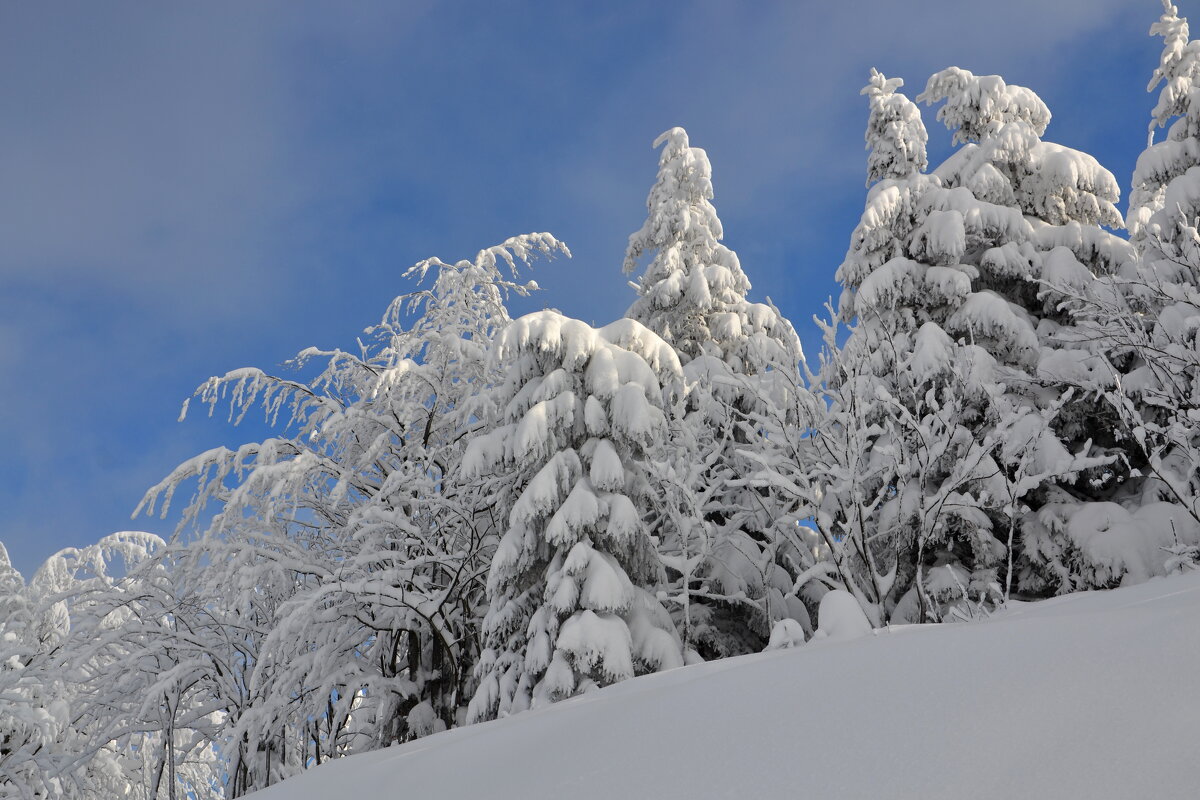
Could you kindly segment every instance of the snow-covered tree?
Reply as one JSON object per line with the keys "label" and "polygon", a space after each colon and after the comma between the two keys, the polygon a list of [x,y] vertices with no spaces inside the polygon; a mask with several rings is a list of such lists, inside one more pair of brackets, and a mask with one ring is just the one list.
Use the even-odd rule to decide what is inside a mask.
{"label": "snow-covered tree", "polygon": [[793,328],[773,306],[748,302],[747,296],[751,287],[736,254],[720,242],[725,232],[713,205],[711,166],[704,150],[690,146],[687,132],[677,126],[658,136],[653,145],[661,148],[657,178],[647,198],[647,217],[641,228],[630,236],[623,269],[628,274],[636,270],[643,255],[653,254],[635,285],[639,296],[625,315],[645,325],[677,349],[683,364],[705,355],[716,355],[740,372],[757,373],[780,361],[796,360],[800,347]]}
{"label": "snow-covered tree", "polygon": [[655,548],[664,531],[647,529],[646,520],[657,502],[651,463],[667,440],[667,407],[681,391],[682,374],[675,350],[643,325],[626,318],[599,329],[551,311],[543,311],[517,319],[500,333],[493,356],[508,374],[495,427],[471,440],[463,467],[466,477],[484,477],[494,488],[495,510],[507,523],[488,575],[489,608],[484,622],[485,648],[478,664],[479,686],[468,713],[471,721],[503,716],[644,673],[682,665],[683,651],[670,618],[653,593],[660,582],[662,568]]}
{"label": "snow-covered tree", "polygon": [[[1133,367],[1122,383],[1125,398],[1114,394],[1149,477],[1142,498],[1143,502],[1164,501],[1177,506],[1200,522],[1200,290],[1200,41],[1189,40],[1189,27],[1174,5],[1164,0],[1164,14],[1150,32],[1164,38],[1164,50],[1148,90],[1163,84],[1150,123],[1151,141],[1136,163],[1128,222],[1138,258],[1126,278],[1111,281],[1112,290],[1091,293],[1102,301],[1090,309],[1089,320],[1107,335],[1106,344],[1130,355]],[[1156,127],[1168,128],[1166,140],[1155,144],[1152,138]]]}
{"label": "snow-covered tree", "polygon": [[[212,649],[193,623],[197,610],[180,603],[169,569],[166,544],[154,534],[126,532],[111,535],[86,548],[64,550],[48,561],[36,575],[33,583],[51,587],[56,595],[67,597],[71,630],[60,648],[56,666],[72,681],[72,729],[89,737],[68,753],[92,772],[107,776],[109,794],[153,800],[218,793],[222,782],[222,767],[213,746],[213,714],[222,708],[213,691],[213,677],[221,667],[212,660]],[[82,790],[81,797],[95,796],[96,788]],[[115,768],[120,767],[124,777],[118,782]],[[98,760],[103,769],[92,766]]]}
{"label": "snow-covered tree", "polygon": [[548,234],[529,234],[480,252],[474,260],[449,264],[434,258],[417,264],[410,275],[435,274],[431,288],[395,299],[360,354],[309,349],[296,362],[324,359],[325,370],[307,382],[284,379],[246,368],[209,381],[197,392],[210,409],[227,398],[235,421],[259,404],[273,423],[282,414],[292,427],[291,434],[232,450],[218,448],[185,463],[146,495],[147,510],[190,480],[199,486],[183,520],[201,519],[208,502],[219,510],[180,559],[181,582],[207,602],[206,613],[233,632],[218,643],[241,672],[234,696],[225,697],[221,750],[229,760],[229,792],[235,796],[275,782],[315,762],[425,735],[455,723],[471,695],[485,601],[483,578],[498,537],[486,496],[460,478],[459,462],[471,433],[491,416],[491,388],[502,377],[486,356],[490,342],[509,322],[504,296],[536,288],[505,277],[500,267],[567,249]]}
{"label": "snow-covered tree", "polygon": [[1067,315],[1039,282],[1047,262],[1064,274],[1083,269],[1075,255],[1110,266],[1123,251],[1098,225],[1120,223],[1112,206],[1116,183],[1091,158],[1039,140],[1050,113],[1030,90],[953,68],[934,75],[920,100],[947,102],[938,113],[965,145],[932,174],[923,174],[925,134],[916,107],[896,90],[901,84],[874,71],[864,92],[870,100],[868,180],[876,180],[838,276],[844,286],[837,317],[854,325],[844,346],[837,348],[835,329],[827,328],[828,356],[818,380],[829,406],[800,461],[809,467],[795,483],[821,498],[812,515],[837,569],[818,565],[803,578],[846,587],[859,598],[876,624],[887,619],[938,617],[945,603],[995,601],[1008,593],[1015,570],[1013,557],[1030,504],[1044,502],[1046,488],[1112,461],[1110,455],[1091,452],[1092,441],[1055,431],[1074,395],[1063,382],[1043,369],[1043,362],[1060,365],[1065,357],[1046,358]]}
{"label": "snow-covered tree", "polygon": [[888,78],[872,67],[868,84],[859,92],[868,97],[870,111],[865,137],[868,153],[867,185],[886,179],[903,179],[924,171],[928,167],[927,150],[928,136],[918,107],[897,90],[905,85],[901,78]]}
{"label": "snow-covered tree", "polygon": [[[1048,426],[1047,434],[1037,433],[1028,448],[1005,452],[998,462],[1009,480],[1004,516],[1016,529],[1018,583],[1024,591],[1064,591],[1074,584],[1062,582],[1072,568],[1057,558],[1060,526],[1047,520],[1071,515],[1087,503],[1107,501],[1120,491],[1128,470],[1112,413],[1097,412],[1096,399],[1113,386],[1114,378],[1077,328],[1071,312],[1076,291],[1099,275],[1116,274],[1129,259],[1129,244],[1105,229],[1123,226],[1114,204],[1120,195],[1115,178],[1089,155],[1040,139],[1051,117],[1048,109],[1031,90],[952,67],[933,75],[920,99],[930,104],[945,101],[937,115],[964,145],[934,172],[946,188],[968,190],[978,201],[1018,211],[1024,219],[1021,232],[963,254],[962,261],[974,268],[971,295],[945,325],[950,335],[983,344],[998,361],[1004,392],[1000,402],[1006,415],[1029,418],[1019,429],[1033,432],[1039,424]],[[993,337],[997,329],[1010,333],[1009,344]]]}
{"label": "snow-covered tree", "polygon": [[[1162,84],[1150,121],[1150,139],[1134,170],[1128,225],[1138,258],[1123,288],[1134,306],[1157,324],[1155,334],[1166,343],[1189,326],[1191,294],[1200,284],[1200,250],[1197,246],[1197,229],[1200,225],[1200,95],[1200,41],[1190,41],[1187,19],[1179,17],[1177,7],[1164,0],[1164,14],[1150,31],[1164,38],[1164,50],[1147,90],[1152,91]],[[1160,127],[1167,128],[1166,140],[1154,143],[1154,131]]]}
{"label": "snow-covered tree", "polygon": [[[1164,45],[1159,64],[1149,81],[1148,92],[1162,85],[1149,125],[1147,148],[1138,158],[1132,183],[1127,223],[1131,240],[1142,251],[1147,251],[1155,262],[1160,254],[1168,261],[1188,239],[1175,240],[1195,216],[1195,203],[1184,190],[1187,181],[1178,184],[1171,197],[1167,197],[1168,187],[1200,164],[1200,115],[1194,95],[1200,76],[1200,43],[1191,40],[1188,23],[1169,0],[1163,0],[1164,12],[1157,23],[1152,26],[1149,33],[1163,37]],[[1158,128],[1168,128],[1166,140],[1155,144],[1153,136]],[[1151,230],[1151,220],[1157,213],[1159,217]],[[1168,269],[1168,264],[1160,264],[1159,269]]]}
{"label": "snow-covered tree", "polygon": [[[1200,220],[1200,42],[1190,41],[1187,22],[1170,2],[1164,2],[1164,12],[1150,33],[1164,38],[1163,52],[1148,89],[1162,88],[1151,115],[1149,144],[1136,163],[1127,222],[1134,251],[1123,266],[1088,283],[1069,283],[1059,290],[1069,297],[1081,340],[1086,341],[1111,382],[1101,396],[1124,445],[1123,461],[1131,467],[1125,489],[1109,502],[1074,516],[1044,513],[1046,526],[1058,528],[1057,557],[1074,568],[1062,581],[1063,587],[1104,586],[1166,573],[1168,561],[1184,557],[1200,545],[1200,417],[1196,399],[1200,394]],[[1158,127],[1169,129],[1165,141],[1154,143],[1153,134]]]}
{"label": "snow-covered tree", "polygon": [[800,345],[792,326],[772,304],[749,302],[750,284],[735,253],[722,243],[723,228],[712,202],[711,166],[704,150],[692,147],[683,128],[671,128],[653,143],[661,149],[657,178],[647,198],[647,219],[630,238],[623,269],[629,274],[647,254],[648,262],[635,286],[639,295],[626,314],[657,333],[677,350],[686,377],[687,397],[680,416],[669,420],[675,457],[660,468],[668,527],[678,534],[661,547],[674,579],[668,597],[685,640],[708,656],[727,656],[762,648],[774,622],[789,613],[781,599],[792,580],[782,563],[792,543],[779,531],[781,512],[769,489],[752,489],[741,478],[750,467],[745,454],[761,447],[761,437],[751,421],[765,401],[797,389]]}
{"label": "snow-covered tree", "polygon": [[[925,134],[917,108],[896,90],[901,84],[874,71],[864,91],[872,107],[866,139],[872,154],[885,154],[886,172],[870,158],[867,177],[879,179],[869,191],[866,207],[837,276],[844,287],[836,317],[854,325],[840,349],[834,322],[826,325],[826,359],[814,379],[828,406],[798,458],[805,466],[799,486],[812,485],[814,526],[821,533],[831,566],[817,567],[802,577],[851,590],[877,625],[896,615],[913,619],[937,615],[930,597],[951,581],[936,582],[938,574],[953,570],[976,597],[995,595],[1002,556],[996,502],[995,430],[1003,421],[996,402],[998,362],[978,336],[961,340],[948,332],[962,314],[994,311],[988,297],[974,298],[972,283],[978,272],[963,256],[1027,233],[1019,212],[977,200],[968,190],[947,188],[938,176],[923,174]],[[1019,345],[1018,331],[997,324],[988,331],[991,342],[1008,349]]]}
{"label": "snow-covered tree", "polygon": [[50,628],[42,624],[24,579],[12,566],[6,549],[0,543],[0,707],[5,710],[0,716],[0,797],[47,797],[54,789],[49,766],[55,743],[64,733],[67,725],[65,696],[56,698],[57,693],[46,672],[38,670],[38,662],[53,645]]}
{"label": "snow-covered tree", "polygon": [[[192,715],[208,701],[209,692],[185,685],[188,666],[170,652],[160,650],[158,665],[148,665],[141,656],[155,646],[143,632],[170,624],[171,609],[154,601],[163,577],[153,557],[164,543],[151,533],[125,532],[107,536],[92,546],[62,550],[46,561],[26,587],[11,570],[0,569],[7,574],[6,587],[20,595],[20,609],[0,625],[4,662],[0,669],[0,692],[6,712],[0,725],[0,796],[69,798],[124,797],[152,800],[219,791],[220,775],[215,752],[193,725],[211,709]],[[161,717],[164,687],[171,694],[177,727]]]}
{"label": "snow-covered tree", "polygon": [[[820,402],[793,404],[794,423],[767,404],[758,422],[768,445],[758,455],[754,484],[769,487],[791,502],[787,518],[812,540],[795,563],[797,578],[787,597],[803,600],[812,611],[826,590],[844,587],[858,600],[875,626],[888,621],[903,597],[902,613],[933,614],[917,576],[949,558],[936,550],[961,549],[984,538],[969,532],[980,523],[981,512],[967,513],[996,470],[989,453],[967,427],[988,415],[989,358],[978,348],[959,352],[940,326],[970,293],[970,274],[958,266],[962,238],[968,234],[976,240],[1020,222],[1010,211],[977,206],[967,192],[947,193],[938,179],[924,174],[926,135],[917,106],[896,90],[904,84],[873,70],[865,88],[871,110],[867,128],[869,198],[838,276],[844,287],[837,313],[824,327],[826,345],[820,370],[808,372],[808,381]],[[843,346],[837,320],[855,322]],[[988,547],[983,558],[958,555],[958,561],[995,561]],[[976,593],[990,581],[976,579]]]}

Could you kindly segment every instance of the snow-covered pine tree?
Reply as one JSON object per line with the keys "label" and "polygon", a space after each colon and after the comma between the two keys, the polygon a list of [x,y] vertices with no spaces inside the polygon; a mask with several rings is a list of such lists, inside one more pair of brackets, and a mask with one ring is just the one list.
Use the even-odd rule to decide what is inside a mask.
{"label": "snow-covered pine tree", "polygon": [[224,697],[221,751],[228,759],[229,791],[234,797],[274,783],[316,762],[425,735],[456,723],[470,698],[485,601],[483,577],[499,536],[478,487],[459,481],[459,463],[470,433],[492,415],[491,393],[501,376],[487,360],[488,343],[510,321],[503,301],[509,292],[526,293],[534,284],[517,284],[501,271],[537,254],[567,250],[547,233],[514,237],[455,265],[432,259],[419,263],[409,274],[436,276],[431,288],[395,299],[359,356],[341,351],[304,350],[297,360],[325,359],[325,370],[308,382],[273,377],[255,369],[238,370],[206,382],[197,392],[210,409],[227,399],[235,421],[259,404],[273,423],[282,413],[294,428],[288,434],[231,451],[220,447],[185,463],[146,495],[147,511],[191,479],[200,484],[183,520],[202,519],[206,502],[215,502],[220,509],[195,542],[181,540],[175,579],[194,597],[207,598],[207,615],[229,633],[213,637],[215,647],[231,647],[227,662],[238,666],[238,694]]}
{"label": "snow-covered pine tree", "polygon": [[634,272],[643,254],[653,254],[635,285],[639,296],[625,315],[645,325],[679,350],[682,364],[704,355],[715,355],[741,372],[756,373],[799,355],[799,344],[793,328],[771,305],[748,302],[747,297],[751,287],[735,253],[721,243],[723,227],[711,202],[713,195],[711,166],[704,150],[691,146],[686,131],[676,126],[660,135],[653,144],[661,149],[658,173],[647,199],[647,217],[641,228],[630,237],[623,268],[627,274]]}
{"label": "snow-covered pine tree", "polygon": [[[1120,490],[1125,477],[1123,450],[1112,413],[1098,413],[1096,399],[1114,385],[1114,377],[1077,328],[1071,313],[1076,292],[1099,276],[1116,273],[1129,258],[1129,244],[1105,229],[1123,226],[1114,204],[1120,195],[1115,178],[1090,155],[1040,139],[1051,118],[1048,108],[1030,89],[1006,84],[999,76],[977,76],[953,66],[932,76],[920,99],[930,104],[945,101],[937,114],[963,146],[934,172],[947,189],[967,189],[979,201],[1020,211],[1025,223],[1019,235],[998,239],[964,253],[961,260],[974,269],[971,297],[946,322],[947,332],[960,339],[983,344],[997,360],[1004,391],[998,402],[1005,416],[1015,417],[1014,433],[997,457],[1008,479],[1005,518],[1016,527],[1017,586],[1029,592],[1066,591],[1078,585],[1079,577],[1063,544],[1065,521],[1089,502],[1107,500]],[[997,329],[1012,336],[1007,344],[994,336]]]}
{"label": "snow-covered pine tree", "polygon": [[[1117,313],[1102,307],[1091,316],[1094,321],[1113,323],[1106,330],[1117,335],[1109,341],[1131,355],[1134,365],[1121,385],[1127,395],[1135,399],[1137,413],[1126,404],[1123,417],[1130,427],[1146,473],[1154,478],[1145,487],[1141,502],[1163,501],[1179,507],[1200,524],[1200,245],[1200,41],[1191,40],[1187,21],[1168,0],[1163,0],[1164,13],[1150,31],[1165,40],[1160,62],[1147,89],[1152,91],[1163,83],[1150,123],[1150,139],[1135,168],[1128,223],[1138,259],[1127,280],[1114,282],[1121,291],[1108,294],[1141,314]],[[1154,144],[1152,135],[1158,126],[1168,129],[1166,140]],[[1197,542],[1174,542],[1177,547],[1195,546]]]}
{"label": "snow-covered pine tree", "polygon": [[[796,460],[806,466],[796,483],[814,497],[813,522],[824,541],[826,559],[796,582],[811,580],[852,591],[876,625],[891,619],[921,619],[938,616],[940,602],[995,597],[1004,550],[995,450],[1007,423],[996,402],[998,360],[980,342],[951,336],[947,330],[971,303],[976,270],[964,256],[1028,234],[1028,226],[1016,211],[977,200],[967,189],[948,189],[937,175],[924,175],[926,136],[918,109],[897,90],[902,84],[873,71],[864,92],[870,102],[868,182],[875,181],[837,277],[844,287],[836,317],[852,324],[849,337],[839,349],[835,323],[826,325],[827,357],[815,381],[828,406]],[[1021,331],[996,326],[991,340],[1015,348]]]}
{"label": "snow-covered pine tree", "polygon": [[494,357],[508,375],[494,428],[471,439],[462,467],[467,477],[482,477],[494,488],[494,512],[508,523],[488,574],[489,609],[484,622],[485,648],[478,664],[479,687],[469,709],[470,721],[504,716],[640,674],[682,665],[683,648],[668,614],[654,595],[663,571],[654,547],[663,532],[649,530],[645,522],[658,500],[651,471],[666,442],[667,416],[664,410],[682,390],[682,372],[674,349],[643,325],[626,318],[599,329],[549,310],[516,319],[498,335]]}
{"label": "snow-covered pine tree", "polygon": [[[1200,230],[1200,42],[1190,41],[1187,22],[1171,2],[1163,2],[1163,14],[1149,32],[1163,38],[1164,48],[1147,90],[1163,85],[1151,115],[1149,142],[1136,164],[1127,222],[1134,253],[1125,268],[1074,291],[1076,320],[1111,374],[1120,377],[1103,396],[1124,435],[1125,461],[1132,467],[1125,491],[1113,498],[1122,504],[1107,503],[1059,523],[1065,534],[1064,554],[1085,577],[1075,585],[1106,585],[1160,574],[1200,550],[1200,413],[1197,402],[1200,391]],[[1154,133],[1159,126],[1168,129],[1166,140],[1154,143]]]}
{"label": "snow-covered pine tree", "polygon": [[928,135],[918,107],[902,93],[896,91],[905,84],[901,78],[888,78],[872,67],[868,83],[859,93],[868,97],[869,107],[868,125],[864,136],[868,153],[867,186],[883,180],[901,180],[925,171],[928,165],[927,149]]}
{"label": "snow-covered pine tree", "polygon": [[[1200,166],[1200,111],[1193,96],[1200,78],[1200,42],[1191,41],[1188,23],[1169,0],[1163,0],[1163,13],[1157,23],[1151,26],[1150,34],[1163,37],[1163,47],[1159,62],[1146,89],[1151,92],[1162,85],[1148,128],[1147,147],[1139,157],[1135,168],[1126,223],[1133,243],[1161,271],[1169,271],[1163,279],[1186,272],[1182,264],[1176,264],[1171,269],[1172,258],[1181,255],[1177,248],[1188,243],[1186,235],[1180,237],[1190,221],[1188,211],[1194,205],[1182,191],[1184,184],[1179,184],[1172,199],[1166,196],[1170,185],[1194,167]],[[1167,139],[1156,144],[1153,137],[1158,128],[1167,128]],[[1164,210],[1164,214],[1150,227],[1154,216]]]}
{"label": "snow-covered pine tree", "polygon": [[711,658],[761,649],[775,620],[793,615],[784,598],[792,578],[781,565],[796,552],[796,542],[770,489],[748,487],[743,476],[754,466],[746,454],[761,448],[761,434],[750,420],[772,402],[777,410],[795,406],[787,397],[801,391],[797,365],[802,353],[791,324],[770,304],[752,303],[746,298],[751,286],[735,253],[722,243],[723,228],[712,202],[711,166],[704,150],[692,147],[683,128],[671,128],[653,142],[661,150],[657,178],[647,198],[647,219],[629,239],[623,270],[633,272],[645,254],[651,255],[635,287],[639,295],[626,314],[647,326],[678,350],[689,392],[680,417],[670,419],[675,457],[659,471],[670,528],[680,535],[661,546],[672,573],[669,599],[686,642]]}

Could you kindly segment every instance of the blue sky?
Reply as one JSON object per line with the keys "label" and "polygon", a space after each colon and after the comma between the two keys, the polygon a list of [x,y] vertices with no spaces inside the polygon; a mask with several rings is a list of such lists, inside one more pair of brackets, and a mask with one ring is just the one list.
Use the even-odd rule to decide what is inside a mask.
{"label": "blue sky", "polygon": [[[0,473],[0,540],[27,575],[52,552],[128,528],[169,533],[173,521],[128,517],[144,491],[186,457],[212,446],[262,438],[261,427],[237,429],[196,414],[177,424],[179,404],[205,377],[248,364],[271,369],[307,345],[347,347],[407,285],[400,273],[424,256],[460,259],[516,233],[549,230],[569,244],[576,257],[537,265],[534,277],[547,290],[515,311],[551,306],[597,324],[621,316],[633,296],[620,269],[626,236],[640,225],[657,160],[649,145],[663,129],[681,124],[709,154],[726,241],[740,256],[758,298],[769,295],[797,325],[811,353],[817,347],[811,317],[836,290],[833,277],[863,203],[865,101],[857,94],[872,66],[903,79],[914,96],[931,72],[952,64],[1034,88],[1055,114],[1045,138],[1091,152],[1125,184],[1144,139],[1152,97],[1144,92],[1160,48],[1145,32],[1161,11],[1153,0],[1008,0],[1002,4],[936,0],[856,0],[852,3],[406,2],[105,3],[5,4],[0,11]],[[926,114],[935,160],[948,154],[949,136]]]}

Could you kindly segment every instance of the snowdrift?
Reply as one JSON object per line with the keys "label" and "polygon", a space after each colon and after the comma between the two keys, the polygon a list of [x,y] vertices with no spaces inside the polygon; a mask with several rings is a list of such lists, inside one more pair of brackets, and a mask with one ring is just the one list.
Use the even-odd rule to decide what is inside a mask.
{"label": "snowdrift", "polygon": [[570,798],[574,800],[809,797],[816,798],[1054,798],[1192,800],[1200,796],[1200,571],[1107,592],[1083,593],[1016,607],[979,623],[899,627],[847,641],[821,640],[787,650],[692,666],[630,681],[545,709],[429,737],[407,745],[336,761],[252,796],[258,800],[325,800],[329,798]]}

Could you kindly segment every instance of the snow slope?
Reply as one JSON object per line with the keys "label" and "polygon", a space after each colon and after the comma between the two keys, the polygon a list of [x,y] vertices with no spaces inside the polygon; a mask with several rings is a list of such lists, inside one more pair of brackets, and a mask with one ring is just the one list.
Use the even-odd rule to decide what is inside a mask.
{"label": "snow slope", "polygon": [[1200,571],[1108,592],[1084,593],[1017,607],[980,623],[897,628],[849,641],[818,641],[793,649],[692,666],[629,681],[546,709],[428,737],[408,745],[336,761],[253,796],[262,800],[325,800],[329,798],[569,798],[573,800],[635,800],[639,798],[1009,798],[1200,798]]}

